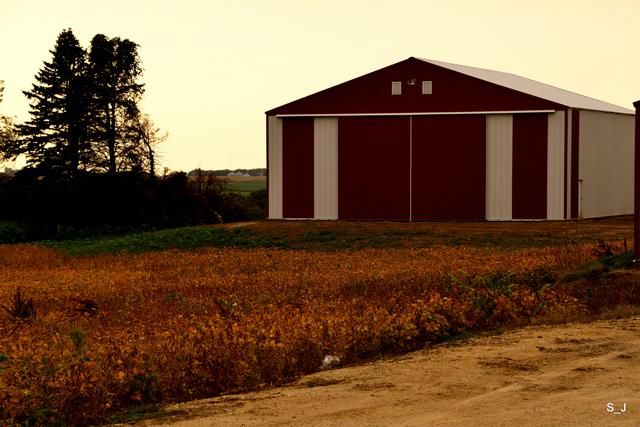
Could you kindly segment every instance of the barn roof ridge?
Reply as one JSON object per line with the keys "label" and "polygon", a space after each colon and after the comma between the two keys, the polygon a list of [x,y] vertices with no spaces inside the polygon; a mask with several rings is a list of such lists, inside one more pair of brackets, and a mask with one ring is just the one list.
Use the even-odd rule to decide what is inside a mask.
{"label": "barn roof ridge", "polygon": [[544,99],[573,108],[617,113],[624,114],[634,114],[634,111],[620,106],[570,91],[515,74],[506,72],[469,66],[424,58],[418,57],[409,57],[438,66],[508,88]]}

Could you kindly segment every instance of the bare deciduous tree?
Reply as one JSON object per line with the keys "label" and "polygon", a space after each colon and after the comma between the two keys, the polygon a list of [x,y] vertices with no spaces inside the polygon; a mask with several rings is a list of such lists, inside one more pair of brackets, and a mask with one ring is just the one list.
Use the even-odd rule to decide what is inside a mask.
{"label": "bare deciduous tree", "polygon": [[[9,160],[13,157],[8,154],[9,149],[13,140],[14,140],[16,136],[15,131],[15,126],[14,121],[12,117],[6,116],[0,114],[0,162],[7,160]],[[3,99],[4,82],[0,79],[0,104]]]}
{"label": "bare deciduous tree", "polygon": [[167,140],[168,136],[168,132],[162,132],[147,114],[136,114],[135,116],[128,119],[126,135],[123,140],[128,142],[122,146],[121,161],[126,163],[118,166],[124,169],[147,171],[154,179],[156,176],[156,171],[158,164],[158,154],[156,149],[159,144]]}

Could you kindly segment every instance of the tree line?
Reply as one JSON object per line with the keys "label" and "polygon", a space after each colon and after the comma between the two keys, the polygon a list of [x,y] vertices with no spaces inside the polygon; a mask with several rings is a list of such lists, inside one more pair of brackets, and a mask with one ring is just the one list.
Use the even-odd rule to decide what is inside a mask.
{"label": "tree line", "polygon": [[[88,48],[84,49],[70,28],[59,33],[50,58],[37,73],[31,89],[23,91],[30,105],[29,119],[21,124],[9,117],[0,116],[0,162],[24,157],[27,165],[13,176],[0,174],[0,242],[30,239],[68,237],[97,230],[116,231],[171,227],[261,217],[261,207],[249,199],[227,192],[224,181],[200,173],[190,177],[184,172],[157,174],[158,163],[156,149],[167,137],[139,107],[146,86],[141,81],[143,70],[137,44],[127,39],[99,34],[93,37]],[[0,81],[0,102],[2,98],[2,85]]]}

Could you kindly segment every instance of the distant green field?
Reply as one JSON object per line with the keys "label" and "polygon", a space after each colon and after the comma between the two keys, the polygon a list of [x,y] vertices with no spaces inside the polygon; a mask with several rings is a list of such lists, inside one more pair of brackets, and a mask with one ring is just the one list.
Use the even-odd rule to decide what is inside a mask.
{"label": "distant green field", "polygon": [[266,181],[262,180],[263,181],[252,181],[246,182],[230,181],[227,186],[234,191],[245,193],[246,192],[248,193],[254,191],[264,189],[266,188]]}
{"label": "distant green field", "polygon": [[246,196],[250,195],[251,192],[258,190],[266,189],[266,177],[262,176],[263,177],[224,177],[227,181],[227,186],[230,190],[235,191],[242,194]]}

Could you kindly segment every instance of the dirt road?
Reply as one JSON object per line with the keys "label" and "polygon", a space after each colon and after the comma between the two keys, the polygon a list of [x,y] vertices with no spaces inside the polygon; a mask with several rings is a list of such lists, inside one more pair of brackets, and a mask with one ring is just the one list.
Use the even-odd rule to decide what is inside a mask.
{"label": "dirt road", "polygon": [[182,426],[270,426],[293,425],[316,426],[412,426],[457,425],[489,426],[640,425],[640,316],[628,318],[599,321],[593,323],[530,327],[494,336],[474,338],[398,357],[390,358],[360,366],[327,371],[304,377],[290,386],[252,393],[232,395],[170,407],[162,418],[144,421],[144,425],[168,424]]}

